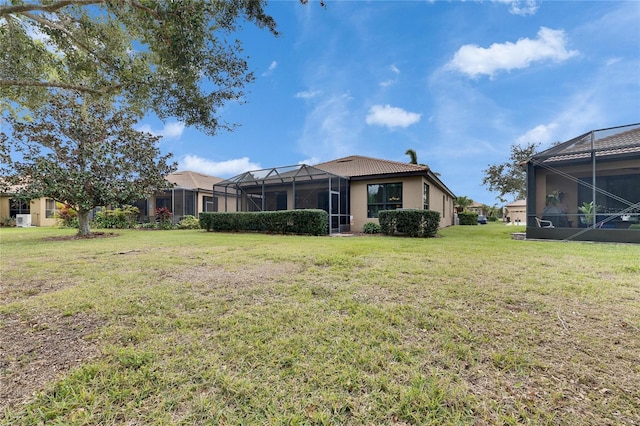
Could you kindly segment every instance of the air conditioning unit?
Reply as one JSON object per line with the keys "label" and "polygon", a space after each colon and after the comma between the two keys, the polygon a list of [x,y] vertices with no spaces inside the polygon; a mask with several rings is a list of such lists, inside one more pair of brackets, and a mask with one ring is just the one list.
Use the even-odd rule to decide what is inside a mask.
{"label": "air conditioning unit", "polygon": [[16,226],[19,227],[30,227],[31,225],[31,215],[29,214],[17,214],[16,217]]}

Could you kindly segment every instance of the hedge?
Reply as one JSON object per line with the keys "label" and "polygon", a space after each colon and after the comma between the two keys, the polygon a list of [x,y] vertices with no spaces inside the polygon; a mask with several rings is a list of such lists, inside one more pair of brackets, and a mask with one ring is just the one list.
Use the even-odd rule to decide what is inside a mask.
{"label": "hedge", "polygon": [[412,237],[434,237],[437,233],[440,223],[440,213],[436,211],[415,209],[417,210],[385,210],[379,212],[379,221],[382,232],[387,235],[393,235],[397,232]]}
{"label": "hedge", "polygon": [[304,210],[271,211],[261,212],[215,212],[200,213],[200,227],[209,231],[246,232],[248,231],[287,234],[328,235],[328,214],[325,210],[313,209]]}
{"label": "hedge", "polygon": [[458,213],[459,224],[462,225],[478,225],[478,215],[477,213],[464,211],[465,212],[462,212]]}

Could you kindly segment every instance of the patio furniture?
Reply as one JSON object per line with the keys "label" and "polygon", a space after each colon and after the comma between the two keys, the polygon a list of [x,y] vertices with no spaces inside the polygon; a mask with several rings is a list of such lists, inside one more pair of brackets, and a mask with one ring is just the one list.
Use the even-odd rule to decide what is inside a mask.
{"label": "patio furniture", "polygon": [[549,220],[544,220],[537,217],[535,217],[538,227],[543,228],[554,228],[554,227],[553,223]]}

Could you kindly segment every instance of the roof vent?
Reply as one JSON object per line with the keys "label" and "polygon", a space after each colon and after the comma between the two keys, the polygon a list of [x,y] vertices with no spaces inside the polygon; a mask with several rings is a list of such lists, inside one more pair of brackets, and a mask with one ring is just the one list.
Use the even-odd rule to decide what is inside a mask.
{"label": "roof vent", "polygon": [[347,159],[342,159],[335,161],[338,163],[342,163],[354,161],[350,158],[345,158]]}

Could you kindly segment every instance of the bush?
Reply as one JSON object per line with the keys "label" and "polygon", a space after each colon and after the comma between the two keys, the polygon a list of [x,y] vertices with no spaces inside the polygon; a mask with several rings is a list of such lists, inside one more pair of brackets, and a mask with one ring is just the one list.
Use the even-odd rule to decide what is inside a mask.
{"label": "bush", "polygon": [[77,213],[69,204],[56,203],[56,210],[55,217],[59,225],[63,227],[70,228],[78,228],[78,222]]}
{"label": "bush", "polygon": [[633,230],[640,230],[640,224],[631,224],[628,229]]}
{"label": "bush", "polygon": [[178,228],[181,229],[200,229],[200,223],[198,219],[194,216],[190,215],[185,215],[182,219],[178,224]]}
{"label": "bush", "polygon": [[13,217],[11,217],[7,216],[9,217],[4,217],[0,222],[0,226],[7,227],[15,227],[16,225],[16,219]]}
{"label": "bush", "polygon": [[173,213],[166,207],[162,207],[160,208],[156,208],[155,212],[155,216],[160,228],[165,230],[173,228],[172,219]]}
{"label": "bush", "polygon": [[496,222],[498,218],[495,216],[488,216],[487,219],[490,222]]}
{"label": "bush", "polygon": [[461,225],[478,225],[478,214],[473,212],[468,212],[464,212],[458,213],[459,223]]}
{"label": "bush", "polygon": [[379,212],[379,219],[381,230],[385,235],[393,235],[397,232],[402,233],[411,237],[434,237],[437,233],[440,222],[440,213],[435,211],[427,210],[417,210],[387,210]]}
{"label": "bush", "polygon": [[380,225],[374,222],[370,222],[365,224],[363,228],[363,232],[367,234],[373,234],[382,233]]}
{"label": "bush", "polygon": [[110,228],[125,229],[134,227],[136,225],[139,215],[139,208],[130,205],[126,205],[121,208],[117,208],[112,210],[104,209],[95,214],[94,225],[99,228]]}
{"label": "bush", "polygon": [[328,215],[326,211],[315,209],[308,209],[304,210],[255,212],[215,213],[200,213],[200,227],[209,231],[222,231],[233,232],[250,231],[274,233],[288,233],[314,235],[326,235],[328,231]]}

